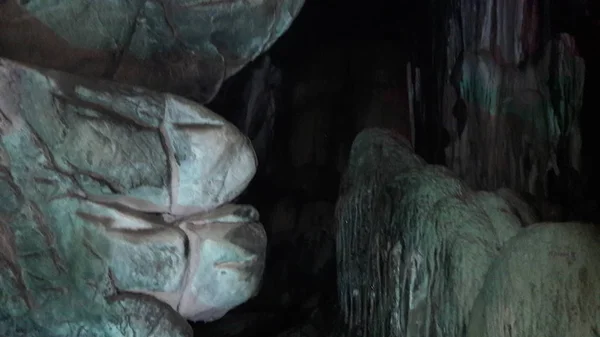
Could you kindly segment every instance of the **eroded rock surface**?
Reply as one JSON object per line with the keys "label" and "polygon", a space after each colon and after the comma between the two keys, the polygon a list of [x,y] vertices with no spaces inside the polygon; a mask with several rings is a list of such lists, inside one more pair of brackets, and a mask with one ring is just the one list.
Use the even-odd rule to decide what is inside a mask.
{"label": "eroded rock surface", "polygon": [[576,223],[539,223],[524,230],[508,241],[487,275],[485,283],[474,305],[466,337],[496,337],[528,335],[549,336],[575,335],[589,337],[599,336],[600,330],[600,243],[600,229],[597,225]]}
{"label": "eroded rock surface", "polygon": [[571,333],[589,337],[598,335],[600,318],[599,285],[600,231],[597,225],[574,223],[534,223],[540,220],[532,204],[521,199],[517,193],[504,189],[495,192],[473,191],[446,168],[425,163],[413,153],[407,140],[389,131],[378,129],[367,129],[358,135],[353,145],[337,206],[337,255],[339,296],[346,333],[350,336],[516,336],[524,335],[559,336]]}
{"label": "eroded rock surface", "polygon": [[581,174],[581,141],[580,112],[582,108],[586,65],[580,54],[574,37],[565,33],[549,36],[548,32],[556,30],[541,1],[456,0],[449,5],[442,21],[445,25],[437,44],[438,56],[443,55],[445,62],[440,78],[438,94],[442,96],[442,120],[451,142],[445,149],[446,164],[471,186],[488,190],[505,187],[543,197],[549,197],[549,176],[556,176],[567,183],[575,180],[567,174],[572,170]]}
{"label": "eroded rock surface", "polygon": [[86,79],[58,72],[32,68],[0,58],[0,262],[3,266],[0,276],[0,327],[0,333],[11,336],[75,336],[80,330],[91,336],[130,336],[132,332],[141,333],[152,326],[149,336],[191,336],[186,320],[207,321],[216,319],[256,294],[264,268],[266,236],[254,207],[229,204],[250,182],[256,169],[256,159],[249,140],[222,118],[202,106],[179,97],[114,83]]}
{"label": "eroded rock surface", "polygon": [[474,192],[446,168],[427,164],[412,151],[408,141],[388,131],[377,129],[367,129],[358,135],[353,145],[337,208],[338,236],[337,240],[338,282],[342,309],[349,332],[365,336],[419,336],[430,335],[459,336],[463,333],[472,304],[483,283],[486,272],[505,241],[516,234],[521,225],[519,219],[505,200],[493,192]]}
{"label": "eroded rock surface", "polygon": [[0,2],[0,56],[45,67],[98,78],[103,78],[163,91],[173,92],[203,102],[210,100],[218,91],[224,79],[234,74],[268,48],[285,32],[302,7],[304,0],[215,1],[211,0],[97,1],[26,1],[9,0]]}

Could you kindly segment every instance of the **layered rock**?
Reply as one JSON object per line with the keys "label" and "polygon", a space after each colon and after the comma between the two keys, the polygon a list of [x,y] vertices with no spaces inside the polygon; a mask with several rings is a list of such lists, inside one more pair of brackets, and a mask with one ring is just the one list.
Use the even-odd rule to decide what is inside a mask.
{"label": "layered rock", "polygon": [[303,5],[303,0],[215,1],[208,0],[192,1],[171,1],[167,0],[149,1],[75,1],[61,2],[8,0],[0,3],[0,56],[45,67],[93,77],[109,79],[125,83],[139,85],[156,90],[172,92],[189,97],[203,103],[210,100],[218,92],[223,80],[234,74],[268,48],[285,32]]}
{"label": "layered rock", "polygon": [[[179,97],[115,83],[86,79],[59,72],[33,68],[0,58],[0,167],[2,188],[0,192],[0,261],[4,266],[0,279],[2,290],[1,325],[6,335],[72,336],[77,330],[88,331],[90,336],[119,336],[118,324],[139,333],[147,324],[155,324],[169,336],[191,335],[185,320],[208,321],[220,318],[228,311],[252,297],[258,289],[264,266],[267,236],[258,220],[258,213],[253,207],[229,204],[248,185],[256,170],[256,158],[249,140],[232,125],[202,106]],[[123,311],[136,311],[129,323],[124,323]],[[165,305],[155,304],[158,299]]]}

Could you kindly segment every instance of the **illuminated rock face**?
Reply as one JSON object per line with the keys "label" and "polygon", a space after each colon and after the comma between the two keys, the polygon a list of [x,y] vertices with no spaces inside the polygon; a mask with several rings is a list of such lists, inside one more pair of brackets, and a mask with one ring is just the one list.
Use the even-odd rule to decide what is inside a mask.
{"label": "illuminated rock face", "polygon": [[600,229],[597,225],[576,223],[539,223],[522,230],[519,234],[506,243],[499,257],[490,268],[483,287],[474,304],[466,336],[491,337],[517,336],[521,335],[558,336],[569,334],[590,337],[598,336],[600,329],[600,296],[599,298],[600,270],[597,265],[600,258]]}
{"label": "illuminated rock face", "polygon": [[0,47],[3,51],[3,57],[44,67],[96,78],[108,79],[161,91],[172,92],[205,103],[214,97],[225,79],[231,76],[270,47],[289,27],[303,5],[304,0],[259,0],[253,1],[223,0],[160,0],[150,1],[136,0],[98,1],[74,0],[66,2],[58,1],[28,1],[9,0],[0,2]]}
{"label": "illuminated rock face", "polygon": [[549,197],[548,177],[550,173],[565,179],[571,179],[566,172],[581,172],[581,147],[580,112],[582,107],[586,65],[580,55],[574,37],[564,33],[549,38],[546,34],[550,29],[542,1],[492,0],[481,1],[457,0],[452,2],[452,10],[443,22],[448,26],[439,47],[447,61],[444,78],[438,91],[442,97],[442,121],[451,141],[445,149],[446,163],[458,176],[470,185],[489,190],[505,187],[543,197]]}
{"label": "illuminated rock face", "polygon": [[264,266],[267,237],[254,207],[228,204],[243,191],[255,173],[257,162],[250,142],[233,126],[204,107],[179,97],[124,85],[81,78],[54,71],[39,70],[6,60],[0,60],[0,259],[4,267],[0,273],[0,321],[0,335],[18,336],[21,331],[28,336],[74,336],[76,331],[88,331],[91,336],[127,336],[123,329],[139,332],[153,325],[166,336],[192,335],[185,320],[208,321],[220,318],[228,311],[252,297],[258,289]]}
{"label": "illuminated rock face", "polygon": [[414,153],[406,140],[387,131],[369,128],[357,136],[352,148],[349,165],[338,202],[338,279],[343,310],[349,330],[364,336],[423,336],[428,335],[461,336],[468,318],[469,309],[483,283],[486,272],[505,241],[514,235],[522,225],[507,202],[495,193],[472,191],[447,168],[427,164]]}
{"label": "illuminated rock face", "polygon": [[600,278],[597,267],[600,251],[600,231],[597,226],[566,223],[533,224],[539,221],[528,205],[515,194],[503,189],[496,192],[473,191],[446,168],[427,164],[413,153],[407,141],[388,131],[369,128],[358,135],[352,147],[348,168],[343,180],[337,207],[337,253],[339,296],[345,325],[351,335],[368,336],[458,336],[491,336],[540,335],[563,335],[569,331],[578,331],[577,335],[592,336],[600,319],[600,303],[596,295]]}

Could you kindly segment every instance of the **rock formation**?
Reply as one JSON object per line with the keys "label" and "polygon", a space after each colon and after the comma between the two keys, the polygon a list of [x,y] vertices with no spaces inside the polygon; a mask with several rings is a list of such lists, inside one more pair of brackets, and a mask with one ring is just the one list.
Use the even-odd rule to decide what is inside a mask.
{"label": "rock formation", "polygon": [[466,337],[501,337],[531,335],[540,336],[561,336],[568,335],[594,337],[600,334],[600,234],[600,229],[597,225],[576,223],[539,223],[522,231],[506,243],[500,255],[491,267],[484,284],[473,307]]}
{"label": "rock formation", "polygon": [[111,79],[119,82],[143,86],[152,89],[177,93],[204,103],[215,96],[224,80],[234,74],[268,48],[285,32],[303,5],[303,0],[215,1],[183,1],[179,0],[131,1],[91,1],[80,0],[61,2],[8,0],[0,2],[0,49],[5,57],[45,67],[97,78]]}
{"label": "rock formation", "polygon": [[337,233],[338,291],[347,336],[463,336],[468,332],[472,336],[551,335],[555,332],[579,331],[581,336],[593,336],[599,316],[597,258],[600,251],[598,226],[565,223],[528,225],[538,220],[531,207],[515,194],[503,189],[497,192],[474,191],[444,167],[426,164],[412,152],[409,142],[391,132],[380,129],[367,129],[358,135],[352,147],[348,168],[343,180],[336,211]]}
{"label": "rock formation", "polygon": [[249,183],[256,169],[256,158],[249,140],[222,118],[200,105],[179,97],[121,84],[83,78],[55,71],[37,69],[0,58],[0,157],[1,179],[0,240],[1,283],[0,334],[11,336],[76,336],[81,329],[88,336],[129,336],[120,326],[140,334],[149,325],[164,330],[165,336],[192,336],[184,318],[193,321],[212,321],[252,297],[257,291],[263,271],[266,249],[266,235],[258,220],[258,213],[253,207],[229,204]]}

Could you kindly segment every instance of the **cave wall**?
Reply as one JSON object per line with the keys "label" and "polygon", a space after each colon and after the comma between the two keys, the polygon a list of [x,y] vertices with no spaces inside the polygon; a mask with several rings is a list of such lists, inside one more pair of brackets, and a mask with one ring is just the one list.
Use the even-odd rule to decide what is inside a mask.
{"label": "cave wall", "polygon": [[[208,34],[199,28],[181,44],[169,44],[178,37],[162,16],[169,18],[168,7],[159,8],[160,3],[148,2],[136,21],[133,13],[124,22],[147,29],[146,18],[158,25],[168,44],[155,46],[160,52],[138,64],[127,56],[137,45],[120,40],[115,50],[107,43],[94,50],[70,48],[74,41],[51,35],[39,19],[51,14],[39,12],[23,21],[13,20],[13,13],[23,14],[16,1],[2,1],[0,17],[0,54],[91,76],[136,83],[181,94],[205,102],[215,97],[209,106],[235,124],[254,143],[259,163],[256,179],[239,200],[252,202],[260,210],[270,241],[265,282],[258,297],[211,328],[223,334],[232,332],[224,325],[265,325],[274,330],[287,326],[277,314],[282,310],[296,313],[299,319],[333,301],[322,302],[322,297],[335,297],[332,284],[335,226],[334,211],[341,175],[347,168],[351,142],[362,129],[376,126],[388,128],[404,136],[429,163],[447,163],[470,186],[492,189],[505,185],[544,196],[559,189],[573,205],[580,196],[573,181],[585,186],[581,174],[595,178],[589,160],[578,166],[577,116],[582,96],[594,97],[590,87],[580,88],[584,70],[586,85],[595,79],[589,76],[597,67],[589,62],[583,68],[580,56],[589,59],[594,52],[583,44],[576,28],[561,30],[580,18],[585,4],[574,1],[564,8],[548,1],[458,1],[356,4],[328,1],[310,2],[312,10],[303,12],[287,34],[262,57],[250,61],[269,47],[299,9],[301,2],[289,1],[272,11],[252,12],[255,20],[281,28],[272,35],[265,25],[258,25],[261,44],[249,46],[245,30],[231,28],[232,46],[223,40],[234,17],[237,27],[244,26],[245,7],[236,7],[235,15],[219,17],[220,28]],[[518,102],[509,108],[522,114],[492,121],[491,110],[502,110],[502,101]],[[197,51],[185,43],[199,38],[210,57],[200,63]],[[174,21],[181,27],[189,25],[189,14],[176,7]],[[365,240],[363,244],[380,243],[365,229],[352,240]],[[36,37],[21,28],[31,23],[46,34]],[[67,57],[48,57],[57,45]],[[546,185],[546,169],[560,178]],[[590,99],[584,102],[583,111],[594,111],[594,101]],[[584,143],[582,151],[593,154],[594,147]],[[376,265],[371,264],[366,274],[374,278]],[[581,131],[584,139],[593,140],[592,132]],[[37,44],[37,49],[20,44],[22,40]],[[556,23],[557,12],[570,13]],[[147,38],[142,30],[136,34],[138,41]],[[504,151],[505,142],[519,151]],[[378,289],[389,296],[395,288]],[[84,13],[91,16],[96,7],[92,6]],[[373,205],[385,208],[386,199]],[[370,294],[364,293],[363,303],[370,301]],[[203,19],[211,13],[200,8]],[[532,152],[540,158],[526,159]],[[375,163],[390,164],[386,161],[372,159]],[[273,10],[271,1],[262,4]],[[344,293],[353,293],[347,284]],[[238,71],[238,76],[222,81]],[[341,185],[344,194],[349,187]],[[39,38],[50,34],[52,39]]]}
{"label": "cave wall", "polygon": [[438,144],[445,149],[444,162],[471,185],[486,189],[493,189],[505,186],[545,197],[549,196],[548,175],[556,175],[563,179],[572,179],[574,172],[581,173],[579,115],[582,103],[585,66],[572,36],[552,31],[550,2],[542,1],[454,1],[432,13],[433,62],[419,64],[430,72],[425,94],[429,101],[425,107],[427,118],[439,121],[443,125],[430,130],[441,135]]}
{"label": "cave wall", "polygon": [[428,164],[415,154],[406,139],[388,130],[366,129],[357,136],[352,147],[348,169],[344,176],[336,209],[337,239],[338,292],[344,329],[334,336],[469,336],[562,335],[575,331],[578,336],[595,336],[599,328],[600,303],[596,294],[600,280],[597,265],[600,252],[600,227],[591,224],[540,222],[526,204],[524,208],[504,190],[490,192],[473,190],[446,167]]}
{"label": "cave wall", "polygon": [[[461,167],[453,167],[470,188],[476,186],[491,189],[511,184],[521,190],[547,195],[558,190],[552,178],[547,190],[538,187],[548,178],[543,174],[533,175],[534,189],[530,188],[530,179],[512,180],[502,175],[511,170],[502,165],[519,162],[516,158],[525,151],[553,153],[562,178],[571,177],[568,145],[572,131],[562,130],[558,138],[552,128],[556,119],[554,108],[557,100],[569,101],[568,93],[552,93],[547,82],[551,77],[556,85],[573,84],[574,96],[580,95],[582,68],[575,47],[578,43],[551,22],[550,7],[538,6],[536,11],[527,4],[512,2],[489,2],[490,8],[500,10],[504,28],[519,24],[527,30],[532,22],[540,27],[532,30],[524,42],[519,39],[519,30],[498,29],[492,34],[484,33],[483,22],[468,28],[467,36],[478,36],[477,43],[464,43],[460,26],[450,27],[449,18],[463,22],[480,22],[488,11],[483,7],[471,14],[473,3],[450,2],[446,4],[416,3],[402,11],[402,5],[387,11],[402,19],[410,34],[387,31],[388,38],[372,39],[386,34],[374,28],[370,30],[351,12],[350,7],[336,7],[330,2],[305,8],[286,36],[269,51],[270,66],[281,69],[281,84],[262,92],[279,97],[271,137],[272,155],[258,170],[270,171],[247,193],[261,196],[261,213],[266,215],[266,227],[271,228],[275,255],[291,257],[297,253],[283,253],[288,246],[303,252],[301,241],[306,228],[326,228],[329,236],[336,233],[331,221],[332,204],[337,195],[337,181],[346,167],[351,143],[355,135],[366,126],[390,126],[389,118],[410,122],[410,89],[414,94],[412,104],[416,151],[431,163],[442,164],[462,159],[473,168],[480,158],[493,168],[490,176],[461,171]],[[467,69],[472,66],[474,75],[469,85],[475,87],[487,83],[475,61],[483,59],[482,64],[500,75],[484,95],[491,92],[505,99],[519,98],[520,105],[511,109],[527,112],[499,125],[490,124],[488,109],[476,110],[449,100],[447,92],[453,89],[455,101],[460,98],[457,66],[465,54],[470,54]],[[511,141],[521,146],[523,139],[513,130],[517,126],[529,133],[534,123],[544,123],[537,147],[526,143],[518,154],[510,153],[496,159],[497,167],[487,158],[465,154],[467,149],[459,143],[450,148],[464,151],[450,157],[444,149],[458,138],[457,124],[462,108],[463,128],[468,124],[465,115],[469,112],[472,135],[463,134],[462,140],[472,140],[486,157],[498,153],[497,144],[485,140],[491,131],[499,139],[517,138]],[[300,293],[293,294],[284,288],[313,286],[310,277],[321,280],[317,273],[303,273],[302,281],[291,281],[291,262],[273,261],[272,275],[282,275],[277,283],[281,290],[273,293],[289,293],[291,298],[301,298]],[[376,124],[367,124],[368,115],[378,113],[385,97],[400,98],[398,107],[386,106],[385,116],[375,118]],[[375,238],[356,233],[354,239],[355,244],[362,239],[365,246],[373,245]],[[410,123],[394,128],[411,142]],[[343,16],[339,20],[358,27],[354,30],[332,20],[325,13]],[[537,216],[520,213],[519,220],[530,225]],[[559,62],[573,81],[559,80]],[[375,275],[376,262],[370,261],[366,271],[367,275]],[[563,129],[569,129],[574,114],[564,113],[567,117]],[[543,92],[543,98],[527,96],[530,91]],[[574,182],[570,178],[560,183],[563,190]],[[321,33],[310,29],[311,25],[328,28]],[[506,14],[522,9],[522,16]],[[388,296],[393,289],[377,289]],[[308,211],[318,202],[320,211]],[[361,293],[363,305],[370,295]],[[327,290],[322,289],[308,292],[325,294]],[[533,164],[522,163],[530,172]],[[490,48],[494,43],[508,48]],[[351,293],[351,286],[346,284],[345,293]],[[355,280],[367,289],[366,281]],[[549,153],[540,162],[548,163]],[[261,60],[249,67],[260,67]],[[309,214],[318,215],[308,222]],[[509,209],[519,208],[512,202]],[[262,145],[255,144],[260,154]],[[310,270],[307,263],[301,270]]]}
{"label": "cave wall", "polygon": [[[407,53],[396,41],[376,40],[342,40],[335,43],[319,45],[291,67],[277,57],[278,49],[252,63],[235,78],[225,83],[222,91],[209,106],[216,111],[230,111],[228,118],[249,135],[259,158],[266,159],[259,163],[257,176],[241,201],[250,200],[259,210],[268,233],[271,259],[267,262],[266,283],[256,305],[261,307],[312,308],[314,296],[335,297],[335,284],[328,280],[335,280],[334,253],[334,207],[338,194],[340,177],[347,165],[350,146],[355,136],[365,127],[387,127],[410,138],[411,133],[408,110],[406,75]],[[269,124],[269,116],[275,116],[274,124]]]}

